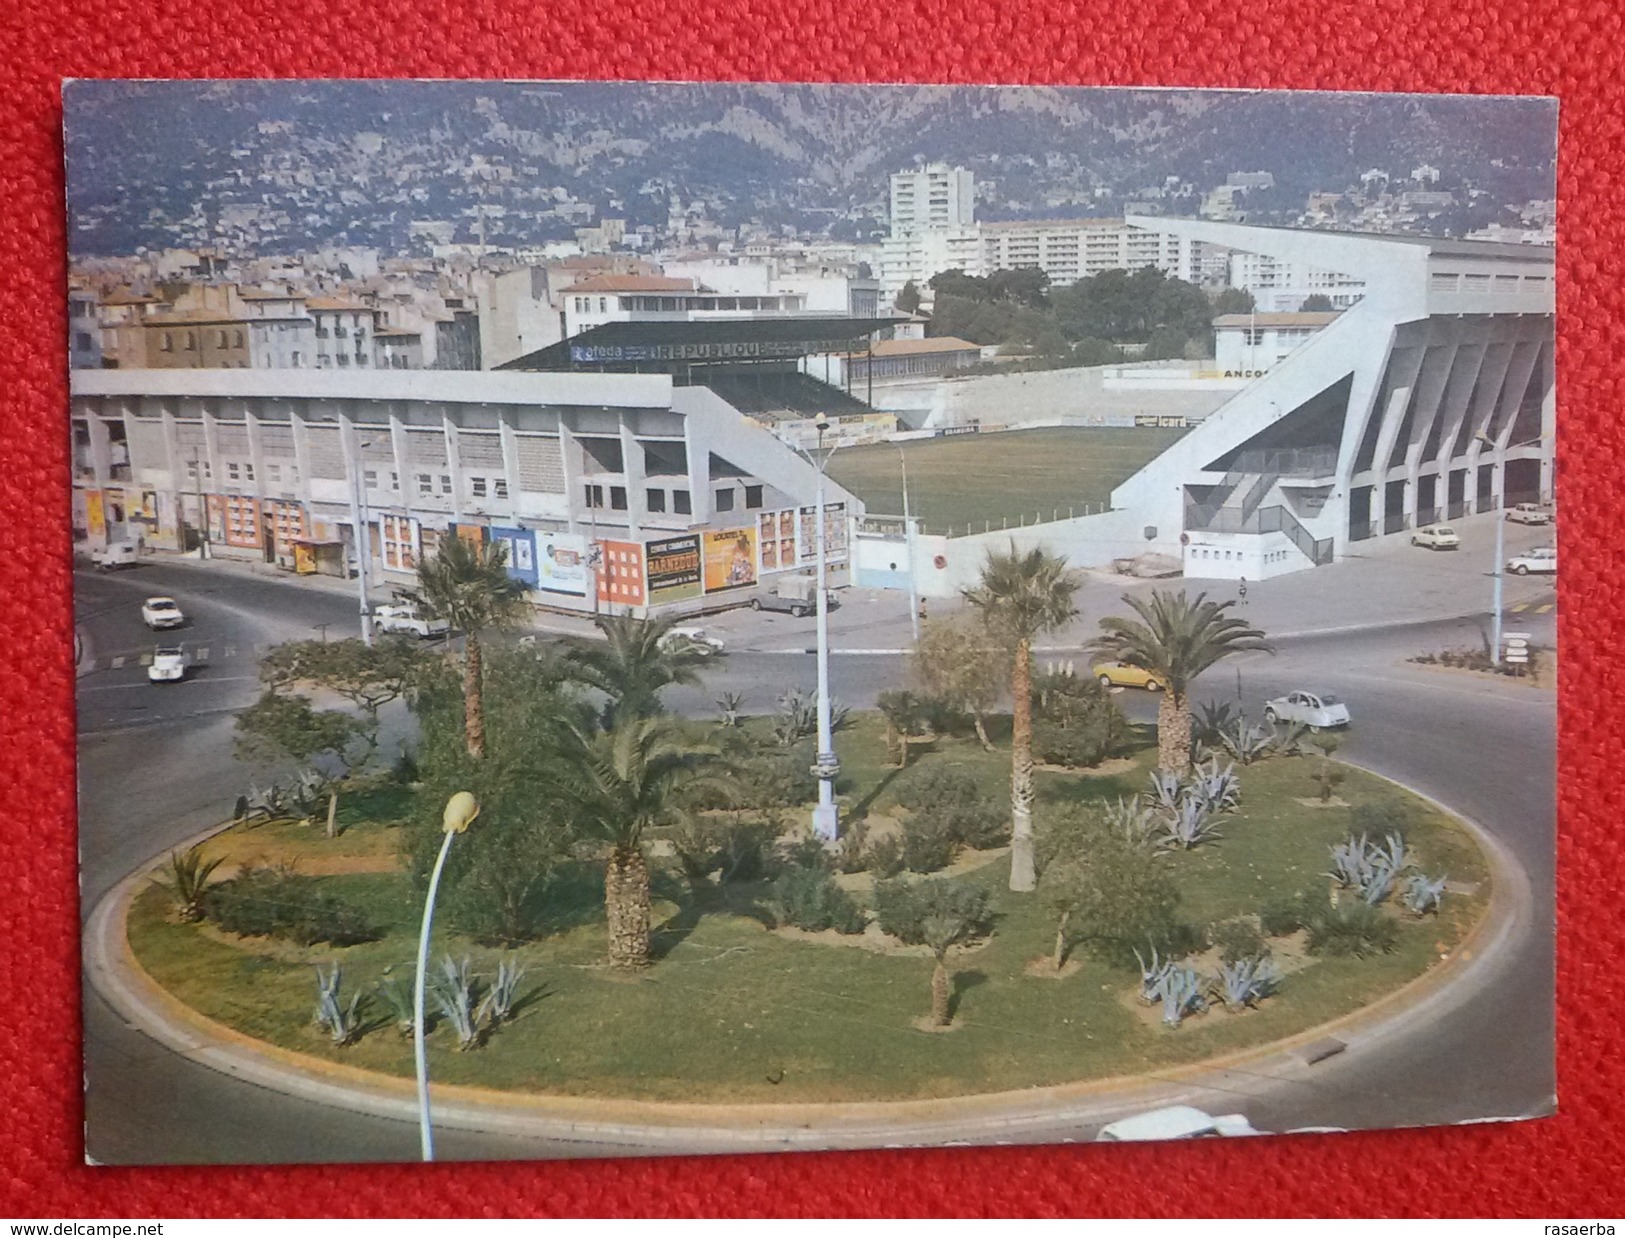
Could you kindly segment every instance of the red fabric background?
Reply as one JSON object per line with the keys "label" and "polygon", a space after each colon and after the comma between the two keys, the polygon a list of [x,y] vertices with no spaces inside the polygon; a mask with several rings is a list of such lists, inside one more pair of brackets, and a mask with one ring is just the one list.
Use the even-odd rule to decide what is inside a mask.
{"label": "red fabric background", "polygon": [[[0,911],[0,1211],[8,1216],[544,1215],[1465,1215],[1625,1215],[1618,1099],[1625,1076],[1618,1040],[1620,911],[1619,766],[1625,726],[1615,711],[1621,572],[1608,548],[1622,431],[1622,119],[1621,12],[1610,0],[1540,4],[1517,0],[1309,3],[1304,0],[1175,0],[1145,6],[1029,0],[873,4],[870,0],[504,4],[492,0],[304,3],[15,0],[0,17],[8,87],[0,101],[0,254],[11,324],[0,335],[0,606],[8,648],[0,663],[0,801],[6,876]],[[1540,1123],[1189,1147],[1054,1148],[424,1167],[128,1170],[82,1166],[64,322],[64,236],[58,83],[63,76],[156,77],[347,76],[656,78],[1200,85],[1547,94],[1561,96],[1561,390],[1566,558],[1561,615],[1565,645],[1561,763],[1560,1117]]]}

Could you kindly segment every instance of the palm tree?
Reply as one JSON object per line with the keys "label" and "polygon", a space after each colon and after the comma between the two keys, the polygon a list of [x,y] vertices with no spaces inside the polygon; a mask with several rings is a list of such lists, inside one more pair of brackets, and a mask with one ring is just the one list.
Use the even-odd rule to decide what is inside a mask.
{"label": "palm tree", "polygon": [[604,712],[604,727],[612,727],[617,719],[652,717],[663,711],[658,694],[670,685],[690,685],[699,682],[699,669],[713,655],[704,647],[671,635],[676,616],[644,620],[625,615],[595,617],[594,624],[605,637],[603,642],[580,640],[570,643],[568,654],[572,677],[609,697]]}
{"label": "palm tree", "polygon": [[1011,684],[1012,710],[1012,859],[1009,889],[1026,893],[1035,887],[1032,812],[1034,797],[1032,743],[1032,641],[1040,634],[1063,626],[1079,613],[1072,597],[1082,582],[1076,574],[1067,570],[1065,558],[1036,548],[1022,554],[1012,542],[1007,552],[989,551],[977,586],[963,591],[963,596],[980,611],[987,626],[1015,644]]}
{"label": "palm tree", "polygon": [[522,584],[507,573],[507,547],[500,541],[479,546],[457,535],[442,536],[436,553],[418,564],[418,587],[403,592],[409,601],[427,617],[443,619],[465,636],[464,689],[465,742],[470,756],[483,758],[485,743],[480,632],[511,627],[527,612]]}
{"label": "palm tree", "polygon": [[1090,654],[1151,670],[1167,683],[1158,708],[1158,764],[1165,771],[1182,773],[1190,766],[1192,751],[1192,716],[1188,690],[1193,679],[1226,656],[1245,651],[1273,651],[1261,632],[1243,620],[1224,613],[1235,601],[1215,602],[1205,600],[1205,592],[1190,601],[1184,592],[1154,590],[1149,600],[1127,596],[1122,599],[1139,618],[1107,617],[1100,622],[1104,633],[1089,645]]}
{"label": "palm tree", "polygon": [[613,730],[588,733],[571,726],[566,748],[573,767],[561,787],[575,812],[577,823],[610,844],[605,880],[605,899],[611,966],[620,969],[640,969],[649,963],[650,895],[648,866],[641,843],[646,830],[680,817],[683,794],[707,787],[723,788],[727,784],[707,768],[717,749],[690,740],[675,719],[626,715]]}

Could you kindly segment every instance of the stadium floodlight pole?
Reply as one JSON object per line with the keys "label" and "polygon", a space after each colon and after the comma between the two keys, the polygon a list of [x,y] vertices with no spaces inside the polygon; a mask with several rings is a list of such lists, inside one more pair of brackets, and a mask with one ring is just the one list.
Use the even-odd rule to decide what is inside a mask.
{"label": "stadium floodlight pole", "polygon": [[915,547],[915,537],[910,511],[905,451],[902,444],[898,443],[902,482],[902,502],[905,527],[905,538],[909,595],[909,608],[912,640],[917,643],[920,637],[919,618],[919,607],[916,578]]}
{"label": "stadium floodlight pole", "polygon": [[450,796],[443,812],[444,840],[433,869],[426,897],[421,927],[414,987],[414,1050],[419,1110],[421,1159],[426,1162],[435,1161],[425,1046],[425,985],[433,909],[438,887],[453,838],[465,831],[480,812],[480,804],[471,792],[461,791]]}

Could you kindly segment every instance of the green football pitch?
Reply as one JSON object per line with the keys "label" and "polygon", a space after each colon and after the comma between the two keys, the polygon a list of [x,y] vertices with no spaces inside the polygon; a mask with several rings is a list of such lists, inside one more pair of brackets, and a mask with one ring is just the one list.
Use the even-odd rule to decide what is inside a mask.
{"label": "green football pitch", "polygon": [[[1035,430],[971,434],[901,443],[906,460],[911,512],[927,532],[956,534],[1050,519],[1103,508],[1112,490],[1183,435],[1183,430],[1152,428],[1048,428]],[[898,515],[902,513],[902,484],[899,445],[886,444],[837,450],[829,466],[830,477],[862,499],[871,514]]]}

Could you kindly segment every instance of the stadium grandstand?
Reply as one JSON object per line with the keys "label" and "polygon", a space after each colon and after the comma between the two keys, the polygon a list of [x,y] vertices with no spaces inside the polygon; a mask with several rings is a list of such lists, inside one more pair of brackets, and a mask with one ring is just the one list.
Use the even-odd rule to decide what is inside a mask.
{"label": "stadium grandstand", "polygon": [[836,418],[869,412],[871,393],[861,378],[854,390],[851,365],[841,366],[846,385],[830,384],[800,370],[804,357],[835,354],[851,361],[872,357],[877,336],[905,319],[819,316],[685,321],[619,321],[602,324],[504,364],[501,369],[514,371],[643,374],[668,374],[677,386],[704,386],[744,414],[765,422],[792,421],[824,414]]}

